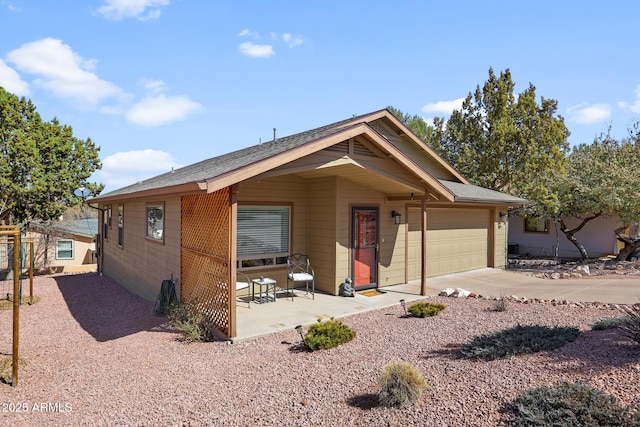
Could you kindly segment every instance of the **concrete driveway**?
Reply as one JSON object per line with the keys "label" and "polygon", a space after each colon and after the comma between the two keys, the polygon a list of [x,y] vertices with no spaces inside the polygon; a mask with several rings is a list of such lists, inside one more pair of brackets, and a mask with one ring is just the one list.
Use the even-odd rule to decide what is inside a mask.
{"label": "concrete driveway", "polygon": [[525,273],[488,268],[427,279],[428,287],[441,290],[447,288],[462,288],[483,296],[509,296],[514,295],[519,297],[576,301],[627,304],[640,303],[640,277],[614,279],[610,278],[562,279],[554,280],[537,278]]}

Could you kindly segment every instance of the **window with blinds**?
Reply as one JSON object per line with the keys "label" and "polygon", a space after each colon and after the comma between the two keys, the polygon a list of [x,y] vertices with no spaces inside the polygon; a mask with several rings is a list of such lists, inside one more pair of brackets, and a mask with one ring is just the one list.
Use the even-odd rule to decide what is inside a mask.
{"label": "window with blinds", "polygon": [[287,206],[241,206],[237,209],[237,252],[238,268],[246,268],[285,264],[290,246],[290,214],[291,208]]}

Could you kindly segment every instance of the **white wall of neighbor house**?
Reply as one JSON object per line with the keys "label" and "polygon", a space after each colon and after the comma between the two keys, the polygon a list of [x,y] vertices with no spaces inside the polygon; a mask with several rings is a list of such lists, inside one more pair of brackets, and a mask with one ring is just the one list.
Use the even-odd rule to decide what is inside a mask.
{"label": "white wall of neighbor house", "polygon": [[[519,255],[543,256],[552,256],[555,252],[555,246],[559,248],[558,253],[559,257],[580,257],[579,251],[566,237],[557,224],[552,221],[548,222],[548,232],[531,232],[525,231],[524,219],[520,217],[509,217],[509,230],[508,241],[512,254],[517,244],[517,251]],[[618,254],[618,244],[614,230],[622,225],[617,217],[609,216],[607,217],[600,217],[587,223],[583,229],[576,233],[576,238],[586,249],[589,257],[594,258],[609,254]],[[577,219],[566,219],[566,223],[569,228],[573,228],[580,224]]]}
{"label": "white wall of neighbor house", "polygon": [[[179,195],[174,197],[127,200],[120,203],[115,202],[109,204],[112,209],[112,219],[107,238],[104,242],[104,256],[103,273],[117,281],[132,292],[150,301],[155,301],[160,291],[162,281],[174,277],[179,292],[180,269],[181,205]],[[146,209],[148,204],[162,204],[164,208],[163,240],[159,241],[146,238]],[[124,206],[124,216],[123,239],[122,246],[118,245],[118,205]]]}
{"label": "white wall of neighbor house", "polygon": [[[91,265],[95,264],[92,254],[95,249],[95,244],[92,237],[82,236],[67,233],[57,232],[50,232],[47,237],[47,232],[29,231],[26,236],[27,239],[31,239],[34,244],[34,266],[36,269],[43,268],[48,268],[74,266]],[[64,249],[70,248],[72,253],[71,258],[67,257],[67,251],[63,251],[59,253],[57,249],[60,242],[64,242]],[[64,252],[64,256],[57,256],[63,253]],[[24,248],[28,250],[28,245]]]}

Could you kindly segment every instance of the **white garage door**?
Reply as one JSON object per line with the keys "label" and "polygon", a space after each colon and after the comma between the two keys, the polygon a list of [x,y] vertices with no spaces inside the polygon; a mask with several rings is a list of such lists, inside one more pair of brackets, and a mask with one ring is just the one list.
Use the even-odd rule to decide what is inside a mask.
{"label": "white garage door", "polygon": [[[488,263],[488,245],[489,209],[427,209],[427,276],[433,276],[487,267]],[[409,215],[408,268],[409,280],[419,279],[421,271],[421,240],[420,209],[409,209]]]}

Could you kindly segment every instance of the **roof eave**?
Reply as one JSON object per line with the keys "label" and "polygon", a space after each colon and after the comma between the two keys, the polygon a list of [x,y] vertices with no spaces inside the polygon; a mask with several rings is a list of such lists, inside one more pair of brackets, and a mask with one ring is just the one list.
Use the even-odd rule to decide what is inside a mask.
{"label": "roof eave", "polygon": [[97,203],[102,204],[115,201],[136,199],[139,198],[148,198],[173,195],[180,195],[184,194],[202,192],[201,186],[201,182],[191,182],[172,186],[151,189],[134,192],[102,197],[99,196],[88,200],[84,203],[93,204]]}
{"label": "roof eave", "polygon": [[529,201],[522,199],[513,199],[509,200],[493,199],[482,198],[464,197],[460,197],[456,196],[454,201],[461,203],[478,203],[498,205],[521,206],[528,205]]}

